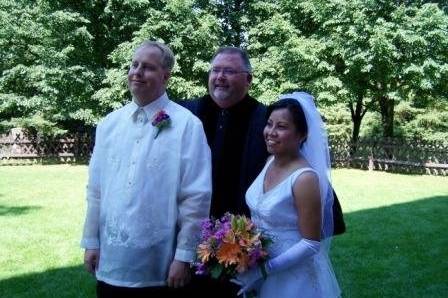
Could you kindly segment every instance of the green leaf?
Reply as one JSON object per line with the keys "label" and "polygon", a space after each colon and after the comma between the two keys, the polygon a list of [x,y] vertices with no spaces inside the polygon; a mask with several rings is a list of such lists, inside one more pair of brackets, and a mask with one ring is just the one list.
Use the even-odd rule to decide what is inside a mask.
{"label": "green leaf", "polygon": [[221,275],[223,271],[224,267],[219,263],[215,265],[211,270],[211,277],[215,279],[218,279]]}

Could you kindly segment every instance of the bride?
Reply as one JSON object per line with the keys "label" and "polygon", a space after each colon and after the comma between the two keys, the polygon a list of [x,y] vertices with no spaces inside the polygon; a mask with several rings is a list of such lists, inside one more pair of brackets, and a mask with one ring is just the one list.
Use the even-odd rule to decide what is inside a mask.
{"label": "bride", "polygon": [[246,201],[250,209],[252,219],[257,226],[273,237],[273,242],[268,248],[270,259],[264,264],[238,275],[232,281],[242,287],[238,294],[245,294],[256,289],[260,298],[317,297],[340,297],[340,290],[333,272],[328,255],[328,250],[333,229],[332,210],[333,199],[329,177],[330,164],[327,137],[323,123],[314,103],[312,96],[302,91],[280,96],[280,100],[268,107],[267,123],[263,132],[268,152],[272,155],[261,172],[246,193]]}

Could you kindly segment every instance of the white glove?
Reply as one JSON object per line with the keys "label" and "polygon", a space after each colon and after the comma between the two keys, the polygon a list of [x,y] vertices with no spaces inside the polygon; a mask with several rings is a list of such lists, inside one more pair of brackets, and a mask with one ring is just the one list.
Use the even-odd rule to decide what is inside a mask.
{"label": "white glove", "polygon": [[281,254],[274,258],[269,260],[266,264],[266,271],[268,275],[274,273],[285,270],[292,266],[293,266],[310,257],[318,252],[320,248],[320,243],[321,242],[303,238],[300,241]]}
{"label": "white glove", "polygon": [[260,267],[258,266],[257,266],[253,268],[246,271],[242,273],[237,274],[235,278],[230,280],[232,282],[240,286],[241,286],[241,288],[237,294],[238,296],[242,294],[244,294],[251,291],[252,290],[257,288],[264,280],[262,272]]}
{"label": "white glove", "polygon": [[[304,238],[281,254],[270,260],[265,264],[260,265],[264,267],[268,275],[282,271],[290,267],[295,265],[317,253],[320,248],[320,242]],[[238,274],[235,279],[231,279],[230,281],[242,287],[241,288],[237,295],[244,294],[258,287],[264,281],[263,270],[259,265],[245,272]]]}

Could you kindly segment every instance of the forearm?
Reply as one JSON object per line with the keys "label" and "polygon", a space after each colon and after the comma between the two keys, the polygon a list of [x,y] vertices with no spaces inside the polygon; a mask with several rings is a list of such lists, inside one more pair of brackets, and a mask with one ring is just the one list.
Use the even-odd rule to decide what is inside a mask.
{"label": "forearm", "polygon": [[100,181],[100,171],[98,163],[96,157],[97,155],[95,150],[91,159],[89,167],[89,179],[87,187],[87,207],[85,220],[82,239],[81,244],[82,247],[88,249],[95,249],[99,248],[99,229],[100,207],[100,201],[101,195],[99,179]]}
{"label": "forearm", "polygon": [[96,199],[88,199],[87,202],[88,202],[85,221],[83,230],[83,234],[81,242],[81,247],[88,249],[96,249],[100,247],[99,242],[99,228],[100,206],[100,201]]}
{"label": "forearm", "polygon": [[320,248],[320,243],[321,242],[304,238],[303,239],[278,256],[271,259],[265,264],[266,273],[269,275],[275,273],[285,270],[295,265],[308,259],[318,252]]}
{"label": "forearm", "polygon": [[210,206],[212,185],[211,180],[211,154],[202,127],[198,121],[190,125],[189,130],[191,134],[189,139],[183,139],[184,144],[183,147],[181,165],[181,181],[180,190],[178,196],[178,216],[179,232],[177,236],[177,248],[175,258],[180,261],[189,262],[194,260],[196,247],[199,240],[201,222],[208,218]]}
{"label": "forearm", "polygon": [[175,254],[175,259],[180,261],[189,262],[194,261],[196,253],[196,248],[198,244],[200,232],[200,225],[202,221],[208,218],[210,205],[210,196],[211,192],[207,186],[206,188],[198,189],[198,192],[194,194],[190,193],[188,197],[179,203],[178,209],[179,211],[179,231],[177,237],[177,248]]}

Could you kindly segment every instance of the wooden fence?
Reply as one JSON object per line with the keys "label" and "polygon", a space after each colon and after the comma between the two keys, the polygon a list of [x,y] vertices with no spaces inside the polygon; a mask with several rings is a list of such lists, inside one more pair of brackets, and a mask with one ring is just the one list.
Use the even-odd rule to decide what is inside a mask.
{"label": "wooden fence", "polygon": [[[330,148],[334,167],[345,167],[406,173],[417,173],[437,175],[448,175],[448,146],[438,143],[397,139],[361,139],[355,147],[349,140],[330,140]],[[62,163],[87,162],[92,151],[94,139],[91,134],[69,134],[59,138],[51,138],[28,137],[21,132],[16,130],[7,135],[0,136],[0,165],[22,165],[38,163]]]}
{"label": "wooden fence", "polygon": [[415,141],[392,138],[383,138],[381,139],[362,139],[355,145],[349,141],[339,140],[331,140],[330,145],[333,166],[338,167],[346,167],[397,172],[404,173],[416,173],[438,175],[448,175],[448,146],[437,142],[428,142],[413,140]]}
{"label": "wooden fence", "polygon": [[85,133],[71,134],[67,134],[61,137],[52,138],[34,137],[27,136],[21,130],[16,130],[7,135],[0,136],[0,165],[23,165],[39,163],[68,163],[83,162],[87,163],[93,147],[92,135]]}

